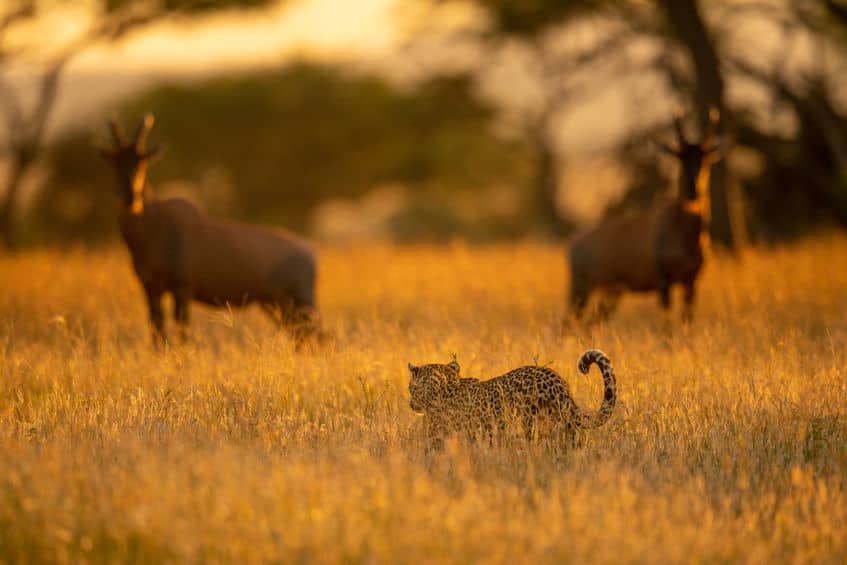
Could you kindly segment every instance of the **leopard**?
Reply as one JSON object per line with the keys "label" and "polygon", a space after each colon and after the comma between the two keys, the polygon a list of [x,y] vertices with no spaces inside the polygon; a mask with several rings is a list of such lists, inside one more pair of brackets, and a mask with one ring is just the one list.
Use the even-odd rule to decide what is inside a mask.
{"label": "leopard", "polygon": [[597,411],[587,411],[577,405],[564,378],[550,367],[535,365],[519,367],[499,376],[486,380],[462,377],[459,363],[455,360],[445,364],[426,364],[418,366],[408,363],[409,377],[410,408],[413,412],[424,415],[425,431],[429,447],[442,446],[445,438],[452,435],[462,435],[475,441],[482,433],[492,445],[508,429],[515,429],[527,439],[551,436],[556,430],[563,432],[567,441],[574,445],[580,444],[584,430],[599,428],[611,418],[616,402],[616,379],[609,357],[598,349],[589,349],[578,358],[578,370],[587,375],[592,364],[596,364],[601,372],[604,387],[602,403]]}

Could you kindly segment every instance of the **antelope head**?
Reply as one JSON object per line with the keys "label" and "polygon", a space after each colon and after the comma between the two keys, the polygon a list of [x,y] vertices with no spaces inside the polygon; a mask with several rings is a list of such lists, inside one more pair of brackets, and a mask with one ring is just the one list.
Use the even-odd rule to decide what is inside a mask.
{"label": "antelope head", "polygon": [[689,203],[699,201],[707,197],[710,167],[722,157],[719,138],[714,134],[720,117],[719,110],[714,107],[710,109],[708,126],[700,139],[689,142],[684,133],[681,118],[681,112],[676,112],[673,123],[677,139],[674,147],[660,143],[659,148],[664,152],[674,156],[681,164],[680,186],[679,197]]}
{"label": "antelope head", "polygon": [[118,178],[118,184],[121,198],[124,204],[132,213],[137,215],[142,213],[144,209],[144,195],[147,167],[157,156],[161,154],[162,148],[157,146],[150,149],[146,149],[146,138],[154,123],[153,113],[147,113],[142,120],[131,140],[127,138],[116,117],[112,117],[108,122],[113,144],[111,148],[100,148],[101,155],[113,165]]}

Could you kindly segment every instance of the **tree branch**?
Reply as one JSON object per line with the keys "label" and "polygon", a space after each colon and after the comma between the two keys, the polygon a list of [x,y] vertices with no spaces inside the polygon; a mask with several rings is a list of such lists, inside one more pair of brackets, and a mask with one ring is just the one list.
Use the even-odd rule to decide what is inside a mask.
{"label": "tree branch", "polygon": [[759,82],[773,90],[777,95],[790,104],[801,119],[804,115],[819,130],[827,145],[839,171],[843,174],[847,174],[847,134],[843,121],[832,108],[825,85],[812,78],[806,80],[809,92],[805,95],[798,94],[777,71],[767,72],[737,58],[727,60],[733,69]]}
{"label": "tree branch", "polygon": [[829,14],[843,26],[847,26],[847,5],[844,4],[835,0],[824,0],[824,5]]}
{"label": "tree branch", "polygon": [[26,2],[22,2],[19,6],[0,16],[0,40],[4,36],[7,31],[15,24],[25,19],[32,19],[35,15],[35,5],[33,0]]}

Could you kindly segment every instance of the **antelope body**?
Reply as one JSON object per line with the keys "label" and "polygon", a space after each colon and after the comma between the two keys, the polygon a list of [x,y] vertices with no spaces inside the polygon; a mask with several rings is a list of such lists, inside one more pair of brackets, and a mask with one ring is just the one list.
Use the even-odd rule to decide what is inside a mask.
{"label": "antelope body", "polygon": [[159,149],[145,149],[145,138],[153,124],[153,117],[148,113],[129,144],[114,119],[110,124],[115,147],[101,152],[115,167],[124,204],[119,215],[120,231],[130,252],[135,273],[145,292],[155,341],[164,341],[166,337],[161,299],[169,291],[174,298],[174,317],[184,332],[189,320],[189,304],[193,300],[215,306],[241,306],[256,301],[278,322],[287,325],[298,341],[314,331],[316,308],[314,290],[316,275],[316,257],[309,244],[292,234],[279,230],[212,219],[185,199],[177,198],[159,200],[153,194],[146,181],[146,168]]}
{"label": "antelope body", "polygon": [[610,219],[577,236],[570,245],[569,262],[571,277],[570,304],[573,316],[580,318],[592,292],[602,290],[606,297],[599,310],[600,317],[609,316],[623,291],[657,291],[664,309],[670,308],[670,290],[675,283],[684,286],[685,307],[682,313],[686,319],[691,318],[695,294],[695,284],[704,260],[704,248],[707,243],[709,174],[711,165],[719,157],[713,131],[718,118],[716,110],[711,112],[711,127],[700,143],[687,143],[678,116],[674,121],[678,138],[678,148],[661,147],[680,161],[679,190],[675,198],[666,199],[640,214]]}

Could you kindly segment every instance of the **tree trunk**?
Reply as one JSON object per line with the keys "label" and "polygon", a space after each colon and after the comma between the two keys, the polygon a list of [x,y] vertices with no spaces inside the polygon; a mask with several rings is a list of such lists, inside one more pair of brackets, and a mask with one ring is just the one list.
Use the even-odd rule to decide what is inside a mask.
{"label": "tree trunk", "polygon": [[[709,108],[716,107],[721,111],[721,120],[717,134],[721,133],[728,117],[724,103],[724,82],[718,58],[700,13],[698,0],[657,0],[677,38],[688,52],[693,62],[696,75],[696,94],[701,127],[705,127],[708,123]],[[728,178],[726,161],[722,160],[713,166],[710,188],[711,212],[711,223],[710,230],[712,240],[730,250],[735,250],[736,240],[733,233],[727,192]]]}
{"label": "tree trunk", "polygon": [[0,204],[0,248],[13,249],[17,247],[17,230],[16,219],[17,205],[23,181],[32,161],[25,156],[13,155],[11,167],[3,196],[3,200]]}
{"label": "tree trunk", "polygon": [[543,128],[533,134],[533,141],[536,157],[535,191],[534,200],[537,215],[540,219],[545,229],[550,231],[554,236],[563,236],[572,230],[572,226],[558,213],[558,196],[560,180],[557,155]]}

